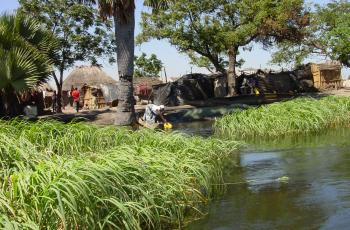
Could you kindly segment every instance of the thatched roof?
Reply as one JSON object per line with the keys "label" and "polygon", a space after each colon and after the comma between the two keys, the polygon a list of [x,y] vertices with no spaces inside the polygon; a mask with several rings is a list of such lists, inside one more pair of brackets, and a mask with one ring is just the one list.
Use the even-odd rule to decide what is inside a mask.
{"label": "thatched roof", "polygon": [[154,85],[162,84],[164,82],[158,77],[137,77],[133,78],[133,84],[135,89],[138,85],[143,84],[148,86],[151,87]]}
{"label": "thatched roof", "polygon": [[327,61],[326,63],[316,64],[314,65],[317,65],[320,71],[327,70],[332,70],[341,71],[341,64],[339,62],[335,61]]}
{"label": "thatched roof", "polygon": [[115,85],[117,82],[98,67],[96,66],[81,66],[72,71],[69,75],[64,81],[63,86],[63,91],[68,91],[72,88],[70,87],[73,86],[79,88],[79,89],[85,84],[89,86],[99,87],[101,85],[107,85],[111,84]]}

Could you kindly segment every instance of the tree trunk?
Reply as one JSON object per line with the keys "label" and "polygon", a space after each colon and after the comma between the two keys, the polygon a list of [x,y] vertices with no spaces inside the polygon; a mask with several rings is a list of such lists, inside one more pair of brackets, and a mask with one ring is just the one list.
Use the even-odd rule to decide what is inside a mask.
{"label": "tree trunk", "polygon": [[59,79],[57,77],[55,72],[52,73],[54,79],[56,84],[57,90],[57,105],[56,112],[61,113],[62,111],[62,93],[63,77],[63,70],[64,69],[60,70],[60,74]]}
{"label": "tree trunk", "polygon": [[117,60],[119,80],[118,91],[118,103],[116,115],[115,120],[115,125],[130,125],[136,121],[134,104],[135,106],[135,100],[133,94],[133,84],[134,62],[134,41],[135,19],[135,10],[133,9],[127,21],[123,20],[121,16],[116,12],[114,16],[115,28],[116,43],[117,49]]}
{"label": "tree trunk", "polygon": [[208,58],[214,66],[216,71],[217,72],[224,73],[222,74],[226,73],[226,71],[224,67],[220,65],[219,60],[220,59],[216,56],[217,57],[211,57],[213,56],[209,57]]}
{"label": "tree trunk", "polygon": [[62,85],[58,85],[60,86],[57,86],[57,106],[56,110],[58,110],[55,112],[59,113],[62,113]]}
{"label": "tree trunk", "polygon": [[228,50],[229,64],[228,73],[227,77],[228,87],[228,96],[232,96],[235,95],[236,79],[236,72],[237,54],[238,48],[236,47],[232,47]]}

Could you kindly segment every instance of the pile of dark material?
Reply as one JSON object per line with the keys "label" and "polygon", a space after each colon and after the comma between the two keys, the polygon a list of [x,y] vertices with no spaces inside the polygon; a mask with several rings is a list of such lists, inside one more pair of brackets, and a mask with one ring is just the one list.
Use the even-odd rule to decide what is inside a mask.
{"label": "pile of dark material", "polygon": [[270,72],[266,72],[259,70],[253,74],[247,74],[243,73],[237,78],[236,87],[236,92],[239,94],[250,94],[253,88],[257,88],[260,93],[279,93],[277,94],[292,93],[314,92],[318,90],[314,86],[313,81],[313,77],[311,71],[306,68],[301,68],[296,70],[276,73]]}
{"label": "pile of dark material", "polygon": [[[266,72],[259,70],[253,74],[241,74],[236,80],[236,92],[240,95],[246,95],[255,94],[254,90],[258,90],[261,95],[269,93],[286,94],[292,93],[313,92],[317,91],[314,87],[312,74],[309,68],[302,68],[292,71],[275,73],[271,72]],[[215,97],[214,91],[215,79],[224,76],[222,75],[189,74],[182,77],[176,81],[164,84],[154,85],[152,91],[153,103],[160,105],[161,104],[168,106],[175,106],[187,103],[185,102],[206,100]]]}
{"label": "pile of dark material", "polygon": [[185,100],[186,101],[205,100],[214,97],[214,79],[207,75],[203,74],[189,74],[185,75],[176,81],[164,84],[153,86],[153,100],[155,104],[162,104],[168,106],[174,106],[183,104]]}

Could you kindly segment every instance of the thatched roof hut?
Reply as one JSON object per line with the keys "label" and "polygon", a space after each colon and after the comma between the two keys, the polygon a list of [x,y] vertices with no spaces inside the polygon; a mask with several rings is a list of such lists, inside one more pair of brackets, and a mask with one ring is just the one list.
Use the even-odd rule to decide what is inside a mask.
{"label": "thatched roof hut", "polygon": [[133,80],[134,94],[138,96],[140,98],[138,99],[143,99],[147,100],[150,98],[152,90],[152,88],[154,85],[158,85],[163,83],[160,79],[159,77],[135,77]]}
{"label": "thatched roof hut", "polygon": [[114,79],[109,76],[97,66],[81,66],[72,71],[69,75],[64,81],[63,86],[63,91],[70,91],[72,86],[76,87],[80,89],[85,85],[92,87],[100,88],[102,84],[103,85],[115,85],[118,83]]}
{"label": "thatched roof hut", "polygon": [[150,88],[154,85],[162,84],[164,82],[158,77],[134,77],[133,80],[134,89],[136,89],[140,84],[149,86]]}
{"label": "thatched roof hut", "polygon": [[[68,93],[71,89],[72,86],[80,90],[84,89],[85,93],[89,87],[89,93],[93,89],[100,90],[102,93],[101,97],[105,98],[103,101],[107,103],[112,102],[117,99],[117,82],[98,67],[96,66],[81,66],[72,71],[68,77],[65,80],[62,87],[64,100],[66,105],[68,98]],[[81,94],[81,98],[86,96]]]}

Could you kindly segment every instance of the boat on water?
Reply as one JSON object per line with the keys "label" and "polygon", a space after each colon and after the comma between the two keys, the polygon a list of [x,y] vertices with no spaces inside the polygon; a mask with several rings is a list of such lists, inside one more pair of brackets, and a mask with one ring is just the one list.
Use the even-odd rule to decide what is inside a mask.
{"label": "boat on water", "polygon": [[163,124],[161,123],[150,123],[145,121],[140,118],[139,117],[138,122],[141,126],[149,129],[153,129],[153,130],[155,129],[162,128]]}

